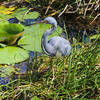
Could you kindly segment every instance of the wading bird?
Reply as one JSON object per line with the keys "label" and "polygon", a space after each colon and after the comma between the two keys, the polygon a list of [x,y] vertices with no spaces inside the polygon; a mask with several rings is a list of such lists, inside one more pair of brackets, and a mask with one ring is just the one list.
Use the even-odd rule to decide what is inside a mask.
{"label": "wading bird", "polygon": [[48,41],[48,36],[52,34],[54,34],[52,33],[56,30],[57,26],[57,20],[56,22],[55,18],[51,17],[47,17],[41,22],[45,21],[49,23],[50,24],[52,24],[52,26],[49,30],[45,30],[47,31],[43,34],[41,43],[43,51],[44,51],[44,53],[50,56],[57,56],[58,57],[65,56],[69,55],[71,51],[71,47],[70,42],[62,37],[56,36],[52,38],[49,40]]}

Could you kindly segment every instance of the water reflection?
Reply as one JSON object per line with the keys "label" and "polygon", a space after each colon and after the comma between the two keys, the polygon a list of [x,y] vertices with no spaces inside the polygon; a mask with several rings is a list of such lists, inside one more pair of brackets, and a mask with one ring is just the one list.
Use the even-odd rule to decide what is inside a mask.
{"label": "water reflection", "polygon": [[[31,51],[29,54],[30,56],[28,60],[14,65],[16,70],[17,68],[20,69],[16,71],[20,74],[25,74],[28,69],[28,66],[31,62],[32,64],[33,59],[37,57],[38,56],[44,55],[42,54],[44,53],[35,52]],[[0,84],[4,85],[8,83],[10,80],[11,79],[7,76],[5,77],[0,77]],[[5,67],[5,66],[4,65],[4,67]],[[8,65],[8,67],[9,67],[9,66]]]}
{"label": "water reflection", "polygon": [[10,81],[9,77],[0,77],[0,85],[5,85],[6,84]]}
{"label": "water reflection", "polygon": [[23,73],[21,74],[25,74],[27,70],[29,64],[33,62],[31,61],[38,56],[41,56],[42,54],[43,53],[35,52],[31,51],[29,54],[30,56],[28,60],[24,62],[17,64],[15,64],[15,68],[19,68],[21,69],[17,72]]}

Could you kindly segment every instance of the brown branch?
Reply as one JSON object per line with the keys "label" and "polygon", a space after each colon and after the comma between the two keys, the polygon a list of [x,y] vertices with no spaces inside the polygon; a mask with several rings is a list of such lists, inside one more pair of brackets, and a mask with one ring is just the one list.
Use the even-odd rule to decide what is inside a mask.
{"label": "brown branch", "polygon": [[81,1],[83,0],[80,0],[79,4],[76,10],[72,11],[68,11],[67,9],[66,13],[76,13],[78,11],[81,4]]}
{"label": "brown branch", "polygon": [[32,9],[34,8],[29,8],[27,12],[26,10],[26,13],[23,15],[22,20],[23,21],[25,16],[28,14],[31,9]]}
{"label": "brown branch", "polygon": [[92,0],[90,0],[84,12],[84,16],[85,18],[89,5],[90,4]]}
{"label": "brown branch", "polygon": [[100,16],[100,12],[93,20],[90,24],[91,26],[93,24],[96,19]]}
{"label": "brown branch", "polygon": [[55,2],[55,0],[52,0],[49,6],[48,6],[46,11],[45,14],[46,15],[48,11],[49,10],[51,5],[52,5],[53,2]]}
{"label": "brown branch", "polygon": [[68,7],[68,4],[67,4],[64,9],[58,16],[59,17],[63,14]]}

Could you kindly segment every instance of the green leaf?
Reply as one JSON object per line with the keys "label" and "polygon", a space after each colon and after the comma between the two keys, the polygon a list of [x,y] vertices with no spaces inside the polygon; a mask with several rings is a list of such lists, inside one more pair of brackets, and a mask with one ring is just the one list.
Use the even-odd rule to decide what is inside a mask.
{"label": "green leaf", "polygon": [[3,31],[4,29],[7,33],[8,34],[13,35],[14,34],[15,35],[21,33],[24,29],[23,25],[21,24],[9,23],[10,24],[5,24],[3,28]]}
{"label": "green leaf", "polygon": [[13,17],[12,15],[8,15],[2,14],[0,12],[0,19],[7,20]]}
{"label": "green leaf", "polygon": [[8,47],[0,48],[0,64],[12,64],[24,61],[24,60],[28,59],[29,55],[28,51],[25,50],[21,48],[15,47],[11,46],[13,47],[9,46]]}
{"label": "green leaf", "polygon": [[92,36],[90,36],[91,41],[93,39],[100,39],[100,34],[96,34]]}
{"label": "green leaf", "polygon": [[14,36],[20,33],[24,30],[24,26],[20,24],[10,23],[7,21],[1,21],[0,24],[0,41],[3,41],[7,39],[10,39]]}
{"label": "green leaf", "polygon": [[[41,44],[41,40],[42,36],[46,30],[50,28],[52,26],[49,24],[37,24],[35,25],[26,27],[25,30],[23,37],[19,40],[18,45],[19,45],[25,49],[27,50],[34,51],[42,52]],[[52,37],[60,35],[62,31],[62,28],[58,26],[56,31],[51,35],[50,34],[49,39]]]}
{"label": "green leaf", "polygon": [[25,13],[29,10],[25,8],[21,8],[17,9],[13,15],[15,18],[16,16],[18,20],[19,19],[21,22],[24,15],[24,19],[35,19],[39,17],[40,15],[38,12],[34,11],[35,12],[30,12],[27,14]]}
{"label": "green leaf", "polygon": [[26,15],[24,19],[35,19],[39,17],[40,15],[38,12],[34,11],[35,12],[30,12]]}

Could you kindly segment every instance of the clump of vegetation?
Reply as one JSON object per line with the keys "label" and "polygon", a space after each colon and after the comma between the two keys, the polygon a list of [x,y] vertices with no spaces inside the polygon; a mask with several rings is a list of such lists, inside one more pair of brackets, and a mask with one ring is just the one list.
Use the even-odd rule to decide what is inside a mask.
{"label": "clump of vegetation", "polygon": [[[70,26],[72,31],[73,27],[76,35],[76,37],[72,36],[73,42],[72,47],[72,51],[70,55],[68,57],[62,58],[49,57],[44,55],[40,56],[41,54],[40,55],[36,53],[35,58],[29,59],[26,62],[27,66],[27,70],[26,73],[19,73],[20,69],[18,67],[22,66],[21,65],[21,64],[6,78],[8,79],[1,79],[0,81],[4,81],[8,80],[6,84],[0,84],[0,99],[15,100],[50,100],[48,99],[55,100],[62,100],[66,99],[73,100],[80,99],[78,100],[87,99],[93,99],[95,100],[100,98],[100,79],[99,81],[100,75],[99,76],[100,68],[100,48],[99,44],[100,40],[99,41],[100,37],[99,33],[100,29],[98,25],[99,21],[98,21],[100,14],[98,13],[99,7],[99,0],[71,0],[73,1],[67,0],[23,0],[24,4],[25,3],[27,2],[29,6],[39,10],[40,11],[42,16],[44,17],[49,16],[55,16],[58,20],[60,25],[63,21],[63,25],[64,30],[69,37],[70,30],[69,32],[68,27],[69,26]],[[84,42],[84,34],[81,38],[81,36],[79,32],[83,29],[87,31],[83,34],[87,33],[88,35],[88,41]],[[89,31],[90,26],[96,27],[96,35],[94,35],[94,32]],[[5,1],[12,2],[12,0],[3,0]],[[24,46],[28,49],[27,45],[21,45]],[[32,36],[34,35],[30,35],[29,40]],[[27,36],[24,33],[22,40],[24,37],[24,35]],[[26,27],[26,31],[29,32],[28,30]],[[1,44],[0,45],[0,46],[4,47]],[[22,6],[22,2],[21,0],[21,4]],[[18,42],[21,42],[21,38],[20,41]]]}
{"label": "clump of vegetation", "polygon": [[[74,100],[79,98],[80,99],[86,98],[89,99],[95,99],[99,98],[99,94],[100,92],[99,87],[100,89],[99,82],[100,84],[99,76],[100,66],[98,60],[100,59],[99,53],[100,55],[99,45],[95,43],[94,45],[89,43],[87,44],[80,43],[81,48],[78,48],[79,43],[76,43],[73,45],[72,52],[70,56],[63,59],[51,58],[46,57],[48,56],[44,56],[38,57],[32,60],[32,62],[28,65],[28,69],[27,73],[23,76],[19,74],[18,79],[13,80],[11,79],[9,83],[5,85],[0,85],[1,94],[1,98],[4,99],[5,98],[9,100],[10,99],[20,100],[20,99],[25,100],[30,99],[35,97],[33,96],[37,96],[38,99],[51,99],[55,100],[60,99],[70,99]],[[15,76],[14,74],[14,76],[13,79]],[[23,78],[24,76],[24,80]]]}

